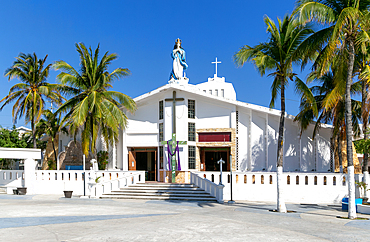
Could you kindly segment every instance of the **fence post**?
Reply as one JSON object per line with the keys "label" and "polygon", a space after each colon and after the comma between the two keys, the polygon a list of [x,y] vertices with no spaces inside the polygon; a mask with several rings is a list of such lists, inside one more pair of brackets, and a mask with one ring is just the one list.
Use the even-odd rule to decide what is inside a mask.
{"label": "fence post", "polygon": [[224,203],[223,198],[223,191],[224,185],[217,185],[217,191],[216,196],[217,202],[222,204]]}

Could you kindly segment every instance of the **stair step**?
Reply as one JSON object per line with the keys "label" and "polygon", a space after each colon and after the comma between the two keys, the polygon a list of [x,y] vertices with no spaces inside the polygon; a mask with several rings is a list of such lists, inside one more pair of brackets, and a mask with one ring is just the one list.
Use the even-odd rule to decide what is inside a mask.
{"label": "stair step", "polygon": [[142,184],[137,184],[129,186],[131,187],[157,187],[174,188],[198,188],[198,187],[192,184],[169,184],[161,183],[157,184],[153,183],[154,184],[148,183],[144,183]]}
{"label": "stair step", "polygon": [[212,196],[208,193],[193,184],[189,184],[185,183],[181,184],[155,183],[140,183],[118,190],[112,191],[108,194],[104,194],[99,198],[114,199],[136,199],[159,200],[181,200],[204,201],[210,201],[215,202],[216,198]]}
{"label": "stair step", "polygon": [[102,195],[107,195],[126,196],[165,196],[172,197],[170,196],[187,197],[191,196],[196,197],[213,197],[208,194],[209,193],[193,194],[184,193],[182,194],[176,193],[170,194],[172,193],[137,193],[117,192],[112,192],[108,194],[104,194]]}
{"label": "stair step", "polygon": [[123,189],[119,190],[115,190],[110,192],[121,193],[170,193],[193,194],[198,194],[205,193],[205,191],[203,190],[189,190],[191,191],[183,190],[163,190],[158,190],[144,189],[140,190],[136,189]]}
{"label": "stair step", "polygon": [[195,197],[179,197],[173,196],[169,197],[159,196],[126,196],[108,195],[103,195],[99,198],[106,199],[140,199],[159,200],[184,200],[203,201],[212,201],[216,202],[216,198],[212,197],[207,198]]}
{"label": "stair step", "polygon": [[142,191],[146,190],[155,191],[169,190],[178,191],[190,191],[188,192],[195,191],[204,191],[203,189],[197,188],[173,188],[155,187],[134,187],[130,186],[126,188],[121,188],[121,190],[135,190]]}

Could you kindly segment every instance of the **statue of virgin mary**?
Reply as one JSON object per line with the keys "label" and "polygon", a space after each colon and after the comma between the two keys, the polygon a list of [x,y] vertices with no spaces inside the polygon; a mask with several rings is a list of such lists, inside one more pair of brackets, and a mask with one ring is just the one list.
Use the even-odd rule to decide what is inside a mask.
{"label": "statue of virgin mary", "polygon": [[178,38],[176,41],[173,51],[171,54],[171,56],[173,59],[173,68],[171,73],[170,80],[174,79],[177,80],[184,78],[184,69],[185,71],[188,67],[187,63],[186,62],[185,51],[181,46],[181,40]]}

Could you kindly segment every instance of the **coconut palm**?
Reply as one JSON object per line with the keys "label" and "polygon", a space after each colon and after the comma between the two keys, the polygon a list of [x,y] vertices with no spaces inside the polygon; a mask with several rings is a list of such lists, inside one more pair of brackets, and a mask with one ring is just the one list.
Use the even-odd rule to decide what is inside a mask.
{"label": "coconut palm", "polygon": [[301,22],[315,21],[324,25],[320,36],[315,36],[311,39],[316,39],[316,43],[312,42],[310,47],[313,52],[318,49],[314,47],[321,47],[326,42],[326,46],[316,60],[316,68],[321,75],[328,71],[332,64],[331,59],[335,56],[338,51],[345,53],[348,57],[345,62],[346,69],[342,69],[343,77],[345,81],[345,115],[346,129],[347,149],[348,171],[349,204],[348,215],[350,219],[356,218],[355,199],[354,167],[353,162],[352,137],[352,129],[351,96],[350,90],[352,82],[355,59],[355,42],[361,34],[362,30],[361,23],[368,18],[368,11],[370,4],[369,0],[298,0],[298,6],[296,12],[299,16]]}
{"label": "coconut palm", "polygon": [[[338,145],[340,145],[340,141],[344,141],[346,137],[345,132],[346,128],[344,120],[345,112],[344,93],[346,88],[336,88],[336,84],[334,80],[334,75],[331,71],[322,76],[319,75],[315,72],[311,72],[307,81],[308,83],[315,82],[317,85],[310,87],[311,91],[314,95],[315,100],[314,104],[307,102],[304,97],[301,99],[300,112],[294,119],[300,123],[301,133],[308,128],[309,123],[315,123],[312,136],[314,138],[318,132],[322,124],[332,124],[334,128],[333,128],[331,140],[333,146],[334,140],[338,140]],[[354,130],[359,132],[359,122],[361,119],[361,102],[352,99],[352,121],[354,125]],[[352,85],[351,90],[352,94],[358,93],[361,89],[361,83],[357,82]],[[312,105],[316,105],[317,105],[318,117],[316,118],[312,110]],[[334,96],[338,98],[328,106],[327,103],[329,99]],[[337,152],[342,152],[339,147]],[[338,155],[341,161],[341,153]],[[335,93],[339,91],[340,93]]]}
{"label": "coconut palm", "polygon": [[47,78],[52,64],[46,65],[47,54],[43,59],[38,59],[35,53],[31,54],[27,54],[21,53],[16,59],[11,67],[6,70],[5,75],[10,79],[17,78],[22,82],[15,85],[10,89],[9,94],[0,101],[1,104],[0,111],[7,105],[15,101],[12,111],[13,121],[15,122],[24,115],[26,123],[31,122],[32,135],[33,141],[33,147],[36,148],[36,130],[35,125],[40,118],[46,101],[51,101],[60,105],[63,99],[59,91],[59,86],[56,84],[51,84],[47,83]]}
{"label": "coconut palm", "polygon": [[54,152],[54,158],[56,162],[57,160],[57,153],[55,148],[54,141],[57,135],[61,133],[69,134],[67,128],[61,125],[61,120],[60,115],[58,116],[54,115],[50,110],[44,110],[43,113],[43,118],[39,120],[39,121],[36,125],[36,130],[37,136],[41,137],[41,136],[45,134],[51,138],[52,147]]}
{"label": "coconut palm", "polygon": [[83,43],[77,43],[76,48],[80,58],[80,71],[76,71],[73,67],[64,61],[58,61],[53,64],[53,68],[63,71],[57,77],[59,82],[70,87],[70,93],[74,95],[56,110],[56,114],[63,113],[67,113],[61,122],[68,124],[70,128],[70,132],[76,136],[79,131],[81,131],[81,138],[84,155],[88,155],[89,149],[95,157],[96,153],[96,140],[100,134],[108,146],[118,141],[119,128],[125,128],[127,124],[127,118],[122,109],[123,108],[133,113],[136,109],[136,104],[130,97],[120,92],[107,90],[112,88],[112,82],[130,74],[130,70],[123,68],[118,68],[109,73],[108,68],[112,61],[117,60],[117,55],[105,53],[99,62],[99,44],[94,53],[91,48],[87,49]]}
{"label": "coconut palm", "polygon": [[241,66],[248,61],[253,62],[259,72],[263,76],[267,72],[272,72],[268,75],[274,77],[271,89],[272,95],[270,107],[274,107],[276,99],[280,91],[281,107],[281,112],[279,128],[277,155],[277,186],[278,190],[277,199],[277,210],[280,212],[286,212],[286,207],[281,195],[280,180],[282,176],[283,164],[283,151],[285,111],[285,89],[289,80],[294,81],[296,87],[296,91],[300,93],[313,102],[314,98],[308,87],[297,76],[293,71],[293,64],[301,61],[299,53],[300,53],[299,47],[303,40],[314,31],[308,26],[301,25],[298,20],[286,15],[282,20],[278,18],[278,26],[267,16],[263,17],[266,25],[269,36],[268,42],[261,43],[253,47],[246,45],[241,48],[234,56],[235,65]]}

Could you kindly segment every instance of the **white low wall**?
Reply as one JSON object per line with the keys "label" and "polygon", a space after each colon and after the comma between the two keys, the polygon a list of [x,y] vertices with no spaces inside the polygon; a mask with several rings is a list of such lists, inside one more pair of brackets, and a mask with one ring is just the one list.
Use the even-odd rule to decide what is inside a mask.
{"label": "white low wall", "polygon": [[18,187],[22,187],[24,184],[24,171],[22,170],[0,170],[0,187],[5,187],[7,188],[7,192],[8,194],[12,194],[13,192],[12,190],[17,188]]}
{"label": "white low wall", "polygon": [[[40,170],[36,171],[35,194],[63,194],[63,191],[73,191],[73,195],[84,195],[84,185],[83,172],[85,171],[79,170]],[[94,182],[96,177],[100,177],[99,182],[100,183],[108,184],[109,183],[120,178],[127,177],[136,173],[139,173],[139,171],[97,171],[97,172],[89,170],[90,171],[86,171],[86,175],[87,179],[85,185],[85,194],[90,195],[88,187],[88,183],[91,182],[88,178],[92,177]],[[144,173],[140,174],[144,183],[145,182],[145,178]]]}
{"label": "white low wall", "polygon": [[[301,173],[283,172],[284,196],[286,202],[299,203],[340,203],[343,197],[347,196],[348,192],[348,189],[346,181],[346,174],[334,173]],[[233,186],[233,200],[266,201],[276,202],[277,197],[276,172],[233,172],[232,176]],[[224,172],[222,181],[225,186],[223,190],[223,196],[224,200],[230,200],[230,173]],[[220,172],[194,172],[199,176],[205,178],[218,184],[220,180]],[[361,175],[357,175],[356,180],[361,180]]]}
{"label": "white low wall", "polygon": [[[68,190],[73,191],[73,195],[84,195],[84,185],[83,172],[85,171],[79,170],[35,170],[35,177],[34,181],[28,180],[30,186],[34,187],[30,193],[27,185],[27,194],[59,194],[63,195],[63,191]],[[87,180],[92,176],[94,182],[96,177],[100,177],[99,182],[107,186],[111,183],[113,183],[121,178],[132,179],[131,177],[136,177],[136,180],[129,181],[125,184],[132,184],[132,182],[145,182],[145,173],[140,171],[133,171],[129,172],[119,171],[93,171],[89,170],[85,172],[87,178],[85,186],[85,194],[89,195],[88,183],[92,181]],[[0,170],[0,186],[7,188],[7,193],[12,194],[15,188],[24,186],[25,182],[24,170]]]}

